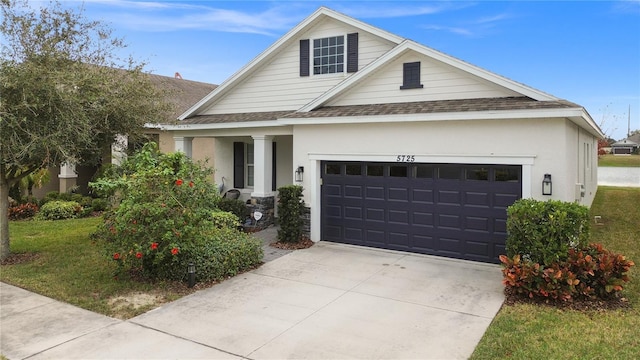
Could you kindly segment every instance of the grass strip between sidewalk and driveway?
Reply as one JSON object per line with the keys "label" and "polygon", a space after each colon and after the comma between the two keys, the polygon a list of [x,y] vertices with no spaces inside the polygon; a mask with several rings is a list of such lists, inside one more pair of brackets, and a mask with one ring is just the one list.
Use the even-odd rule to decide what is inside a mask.
{"label": "grass strip between sidewalk and driveway", "polygon": [[631,281],[627,283],[621,294],[629,300],[630,308],[611,310],[595,310],[581,311],[555,308],[550,306],[521,303],[503,306],[472,355],[471,359],[501,359],[505,358],[524,359],[640,359],[640,225],[640,188],[627,188],[599,187],[596,197],[590,211],[591,217],[601,216],[602,226],[592,222],[591,242],[601,243],[608,249],[623,255],[637,263],[631,270]]}

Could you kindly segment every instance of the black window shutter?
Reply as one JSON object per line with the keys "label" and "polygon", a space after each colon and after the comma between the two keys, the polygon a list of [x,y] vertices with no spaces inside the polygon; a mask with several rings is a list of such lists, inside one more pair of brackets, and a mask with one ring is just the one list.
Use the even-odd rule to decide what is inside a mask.
{"label": "black window shutter", "polygon": [[272,145],[272,191],[276,191],[276,168],[277,170],[276,161],[276,142],[273,142]]}
{"label": "black window shutter", "polygon": [[234,161],[233,159],[234,167],[233,175],[234,177],[234,188],[244,188],[244,170],[245,166],[244,162],[245,158],[245,144],[242,142],[233,142],[234,156]]}
{"label": "black window shutter", "polygon": [[347,34],[347,73],[353,73],[358,71],[358,33]]}
{"label": "black window shutter", "polygon": [[310,43],[309,39],[300,40],[300,75],[301,77],[310,75]]}
{"label": "black window shutter", "polygon": [[399,89],[408,89],[423,88],[420,77],[420,62],[414,62],[410,63],[403,63],[403,84]]}

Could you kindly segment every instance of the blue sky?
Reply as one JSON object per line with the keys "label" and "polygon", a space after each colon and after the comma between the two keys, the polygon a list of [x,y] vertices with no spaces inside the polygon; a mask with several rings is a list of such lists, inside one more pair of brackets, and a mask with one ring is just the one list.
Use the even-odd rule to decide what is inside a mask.
{"label": "blue sky", "polygon": [[[91,0],[83,4],[87,18],[104,21],[129,45],[127,52],[140,61],[148,62],[147,71],[172,77],[177,71],[186,79],[220,84],[320,6],[325,6],[532,87],[584,106],[606,134],[618,140],[625,137],[630,105],[631,129],[640,129],[640,0],[620,1],[397,1],[390,2],[372,1],[159,1]],[[79,7],[81,2],[65,1],[66,6]]]}

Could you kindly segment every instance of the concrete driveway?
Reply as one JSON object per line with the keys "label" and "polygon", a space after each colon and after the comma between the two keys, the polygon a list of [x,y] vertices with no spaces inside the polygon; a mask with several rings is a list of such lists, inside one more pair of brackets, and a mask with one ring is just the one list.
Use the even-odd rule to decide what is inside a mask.
{"label": "concrete driveway", "polygon": [[[503,288],[499,266],[321,242],[309,249],[296,251],[268,263],[259,268],[126,321],[115,320],[80,309],[76,320],[86,328],[64,340],[56,330],[57,344],[49,342],[40,349],[34,347],[29,351],[18,351],[29,344],[15,344],[17,334],[7,338],[5,324],[13,323],[18,326],[17,319],[7,315],[3,305],[2,352],[11,359],[35,355],[29,359],[62,358],[122,358],[329,359],[348,358],[371,359],[466,359],[471,353],[503,303]],[[66,317],[67,326],[73,329],[73,319]],[[94,322],[90,321],[84,316],[95,316]],[[3,285],[3,297],[8,286]]]}

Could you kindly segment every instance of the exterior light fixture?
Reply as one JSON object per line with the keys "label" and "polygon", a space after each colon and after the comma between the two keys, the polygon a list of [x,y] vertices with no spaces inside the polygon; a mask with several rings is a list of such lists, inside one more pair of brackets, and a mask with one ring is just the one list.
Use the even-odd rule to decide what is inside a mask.
{"label": "exterior light fixture", "polygon": [[302,182],[303,180],[304,167],[299,165],[295,171],[295,181],[298,182]]}
{"label": "exterior light fixture", "polygon": [[188,265],[188,287],[190,288],[194,287],[195,283],[195,266],[193,262],[190,262]]}
{"label": "exterior light fixture", "polygon": [[552,195],[552,187],[551,174],[544,174],[544,178],[542,182],[542,195]]}

